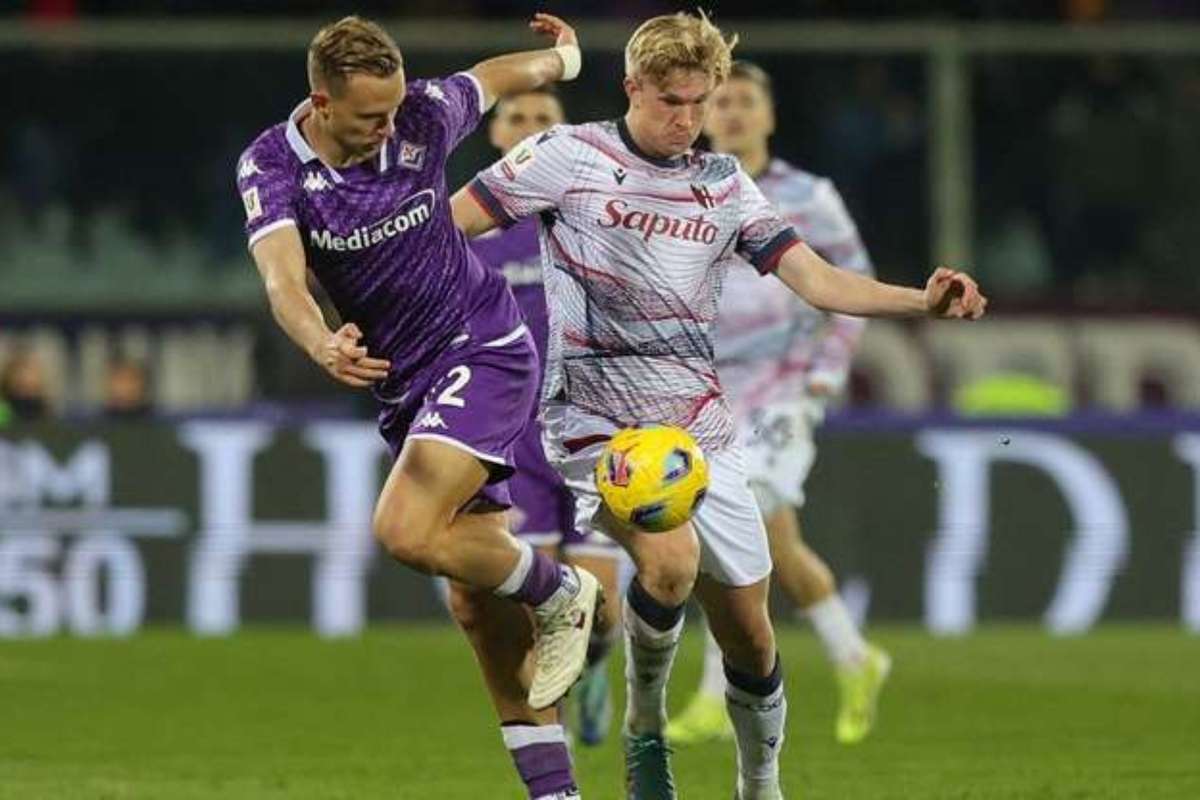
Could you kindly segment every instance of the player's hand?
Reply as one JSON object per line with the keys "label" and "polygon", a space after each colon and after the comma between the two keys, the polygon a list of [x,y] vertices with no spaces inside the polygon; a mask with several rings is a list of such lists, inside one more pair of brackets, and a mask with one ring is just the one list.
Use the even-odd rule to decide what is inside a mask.
{"label": "player's hand", "polygon": [[572,45],[578,46],[578,40],[574,29],[559,17],[544,13],[536,13],[530,23],[530,27],[534,32],[543,35],[555,37],[554,47]]}
{"label": "player's hand", "polygon": [[926,308],[930,315],[943,318],[975,320],[983,316],[987,305],[987,299],[979,290],[977,283],[969,276],[964,273],[945,267],[938,267],[929,279],[924,290]]}
{"label": "player's hand", "polygon": [[316,360],[335,380],[356,388],[364,388],[387,377],[390,366],[389,360],[368,357],[367,347],[357,344],[362,337],[360,329],[353,323],[346,323],[327,337],[318,350]]}

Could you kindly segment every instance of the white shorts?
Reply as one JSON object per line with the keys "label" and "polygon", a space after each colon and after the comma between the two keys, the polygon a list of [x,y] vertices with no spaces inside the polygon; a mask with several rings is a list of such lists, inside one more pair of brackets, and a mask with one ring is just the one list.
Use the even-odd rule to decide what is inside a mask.
{"label": "white shorts", "polygon": [[[746,476],[745,459],[741,447],[734,445],[717,453],[707,454],[710,480],[706,497],[692,521],[700,543],[700,571],[722,584],[734,587],[751,585],[768,576],[772,566],[763,518]],[[559,471],[575,499],[577,531],[584,534],[598,530],[596,518],[601,503],[594,481],[594,467],[606,441],[617,429],[611,422],[578,412],[566,405],[552,404],[543,410],[544,445],[548,459]]]}
{"label": "white shorts", "polygon": [[813,432],[824,416],[824,406],[818,401],[806,398],[794,402],[770,404],[750,411],[739,428],[739,442],[745,451],[748,477],[754,488],[764,515],[769,516],[784,504],[797,508],[802,507],[805,501],[804,484],[817,456]]}

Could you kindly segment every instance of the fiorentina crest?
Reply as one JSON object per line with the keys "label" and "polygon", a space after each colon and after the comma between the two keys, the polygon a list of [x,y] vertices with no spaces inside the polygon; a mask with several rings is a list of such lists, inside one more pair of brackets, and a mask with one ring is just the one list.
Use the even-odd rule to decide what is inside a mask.
{"label": "fiorentina crest", "polygon": [[400,144],[399,153],[399,164],[404,167],[415,170],[420,170],[423,164],[426,149],[425,145],[414,144],[407,141],[402,140]]}

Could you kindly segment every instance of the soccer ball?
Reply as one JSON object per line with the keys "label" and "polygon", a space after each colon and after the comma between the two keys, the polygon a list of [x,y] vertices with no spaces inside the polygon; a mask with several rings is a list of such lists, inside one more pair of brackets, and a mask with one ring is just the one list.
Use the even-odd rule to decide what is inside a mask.
{"label": "soccer ball", "polygon": [[708,466],[703,453],[687,431],[673,426],[649,426],[621,430],[611,439],[595,465],[595,481],[604,504],[617,519],[635,528],[648,532],[664,532],[680,527],[692,517],[704,499],[708,484]]}

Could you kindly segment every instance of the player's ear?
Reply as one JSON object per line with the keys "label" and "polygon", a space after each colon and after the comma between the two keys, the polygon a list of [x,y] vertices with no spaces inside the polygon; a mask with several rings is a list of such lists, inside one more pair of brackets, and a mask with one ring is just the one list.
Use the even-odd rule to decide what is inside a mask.
{"label": "player's ear", "polygon": [[316,111],[324,113],[328,110],[331,98],[327,91],[320,89],[314,89],[310,94],[309,98],[312,106]]}
{"label": "player's ear", "polygon": [[640,83],[637,79],[627,76],[623,80],[623,87],[627,96],[630,101],[631,105],[637,102],[641,89]]}

